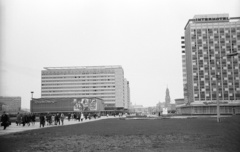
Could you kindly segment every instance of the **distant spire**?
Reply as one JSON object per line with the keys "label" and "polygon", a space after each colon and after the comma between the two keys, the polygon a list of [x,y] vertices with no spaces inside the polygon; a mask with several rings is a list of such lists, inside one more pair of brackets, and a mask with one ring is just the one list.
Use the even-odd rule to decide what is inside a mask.
{"label": "distant spire", "polygon": [[171,98],[170,100],[170,95],[168,87],[166,89],[165,104],[165,108],[169,106],[170,104]]}

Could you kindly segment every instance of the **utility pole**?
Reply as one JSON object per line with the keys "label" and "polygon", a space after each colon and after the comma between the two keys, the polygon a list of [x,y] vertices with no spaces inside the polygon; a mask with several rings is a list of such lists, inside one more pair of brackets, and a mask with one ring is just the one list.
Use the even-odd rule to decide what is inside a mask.
{"label": "utility pole", "polygon": [[31,99],[33,99],[33,93],[35,92],[31,91]]}
{"label": "utility pole", "polygon": [[[216,72],[216,93],[217,107],[217,122],[221,122],[220,115],[220,107],[219,94],[218,79],[219,78],[218,71],[218,67],[219,65],[217,59],[216,60],[215,64]],[[238,55],[240,53],[237,52],[232,53],[225,55],[228,57],[233,57]],[[210,56],[210,62],[211,60],[211,54]]]}

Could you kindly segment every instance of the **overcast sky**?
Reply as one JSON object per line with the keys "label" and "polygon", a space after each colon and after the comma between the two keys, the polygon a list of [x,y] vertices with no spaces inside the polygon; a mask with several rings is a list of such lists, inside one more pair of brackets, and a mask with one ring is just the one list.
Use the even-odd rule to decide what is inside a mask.
{"label": "overcast sky", "polygon": [[130,83],[131,103],[146,106],[155,106],[159,101],[164,103],[166,89],[168,85],[172,102],[177,98],[183,98],[182,66],[181,57],[181,37],[184,33],[184,28],[188,20],[197,14],[210,14],[229,13],[230,17],[240,17],[240,0],[0,0],[0,24],[1,28],[0,33],[0,96],[22,96],[22,108],[30,108],[31,91],[34,91],[34,98],[41,98],[41,71],[43,67],[76,66],[121,65],[124,70],[124,75]]}

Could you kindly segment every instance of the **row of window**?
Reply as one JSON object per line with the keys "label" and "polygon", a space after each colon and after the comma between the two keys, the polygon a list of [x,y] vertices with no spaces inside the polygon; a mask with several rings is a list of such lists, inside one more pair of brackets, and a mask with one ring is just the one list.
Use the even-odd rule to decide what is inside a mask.
{"label": "row of window", "polygon": [[90,72],[81,71],[76,71],[78,70],[74,71],[70,70],[68,71],[42,71],[42,75],[67,75],[78,74],[82,75],[97,74],[113,74],[116,72],[112,71],[96,71],[98,72],[94,71],[88,71]]}
{"label": "row of window", "polygon": [[201,35],[191,35],[191,39],[192,41],[199,40],[207,40],[205,41],[210,40],[216,40],[216,41],[220,39],[220,40],[227,41],[234,39],[235,40],[240,40],[238,39],[240,36],[240,32],[239,34],[235,35],[237,34],[233,35],[227,34],[220,34],[206,35],[207,34]]}
{"label": "row of window", "polygon": [[209,29],[205,28],[201,29],[191,29],[191,33],[208,33],[206,32],[211,33],[216,32],[214,33],[218,32],[222,33],[225,32],[229,33],[230,31],[234,33],[235,32],[240,32],[240,27],[235,28],[234,27],[230,28],[213,28]]}
{"label": "row of window", "polygon": [[[211,93],[216,91],[216,84],[214,87],[212,84],[211,88],[208,86],[209,87],[203,86],[199,88],[195,86],[194,89],[195,92],[199,92],[200,91],[205,92],[205,91],[209,93],[211,92]],[[235,90],[233,87],[229,87],[229,88],[226,86],[218,86],[219,90],[219,92],[226,91],[224,92],[234,93],[232,92],[237,91],[240,89],[236,89],[240,87],[235,88]],[[226,89],[223,89],[224,88]]]}
{"label": "row of window", "polygon": [[[239,52],[236,50],[240,50],[240,46],[239,44],[239,48],[228,48],[228,49],[216,47],[209,49],[203,48],[202,46],[198,46],[200,47],[196,50],[193,50],[193,55],[197,55],[195,54],[197,53],[199,57],[204,56],[202,55],[206,55],[208,54],[207,51],[209,51],[209,53],[212,57],[213,56],[215,55],[217,59],[221,59],[219,58],[221,57],[225,57],[226,55],[231,53],[232,52]],[[220,55],[220,49],[221,51],[221,56]],[[240,55],[238,58],[240,59]],[[195,51],[196,53],[194,53]]]}
{"label": "row of window", "polygon": [[228,44],[224,45],[226,44],[221,44],[219,45],[218,43],[212,44],[214,43],[210,44],[212,43],[206,44],[202,44],[202,42],[197,44],[199,45],[198,46],[194,45],[196,46],[192,46],[192,52],[201,50],[199,51],[207,50],[205,51],[211,50],[215,52],[216,51],[223,51],[227,52],[225,51],[237,50],[240,46],[240,45],[237,45],[232,43],[232,45]]}
{"label": "row of window", "polygon": [[202,76],[208,76],[206,75],[215,76],[217,73],[218,77],[224,76],[222,77],[234,78],[235,76],[235,79],[238,79],[239,72],[238,70],[234,70],[234,72],[232,72],[232,69],[229,69],[228,71],[224,69],[224,70],[221,71],[219,67],[217,70],[209,68],[210,67],[207,67],[203,69],[194,67],[193,70],[194,76],[198,76],[199,74],[200,78]]}
{"label": "row of window", "polygon": [[[199,97],[195,97],[196,102],[197,101],[206,100],[208,101],[209,100],[217,100],[215,96],[215,99],[214,97],[210,98],[210,97],[201,96]],[[224,98],[219,97],[219,100],[240,100],[240,97],[235,97],[237,98],[231,97],[222,97]]]}
{"label": "row of window", "polygon": [[88,86],[78,86],[74,87],[42,87],[43,91],[45,89],[75,89],[73,88],[78,89],[86,88],[90,89],[101,88],[106,88],[104,89],[109,88],[115,88],[115,86],[90,86],[92,87]]}
{"label": "row of window", "polygon": [[54,97],[73,97],[71,96],[76,97],[80,96],[85,97],[97,97],[102,99],[107,98],[115,98],[115,96],[106,96],[96,95],[98,96],[91,94],[93,95],[85,94],[76,93],[73,93],[69,94],[44,94],[40,95],[42,96],[42,98],[51,96]]}
{"label": "row of window", "polygon": [[[206,100],[204,99],[209,100],[216,100],[217,97],[215,93],[214,95],[210,96],[200,95],[201,96],[196,95],[195,98],[195,100]],[[235,97],[233,96],[229,96],[226,94],[222,97],[223,96],[219,96],[219,100],[240,100],[240,95],[236,95]]]}
{"label": "row of window", "polygon": [[237,40],[232,40],[234,41],[230,40],[214,39],[210,40],[209,39],[205,40],[197,40],[191,41],[191,45],[193,48],[193,49],[197,48],[201,48],[205,47],[205,49],[208,48],[214,48],[215,46],[219,46],[219,47],[224,49],[226,45],[227,46],[232,46],[230,47],[235,48],[239,46],[238,44],[237,46]]}
{"label": "row of window", "polygon": [[[239,63],[237,59],[234,59],[233,61],[225,59],[220,60],[222,61],[217,60],[213,60],[213,59],[206,55],[202,56],[193,56],[193,67],[217,67],[220,69],[220,67],[223,69],[228,69],[228,68],[232,69],[232,67],[235,67],[235,69],[238,69],[238,63],[240,66],[240,61]],[[233,66],[232,64],[233,62]],[[216,66],[215,65],[216,63]]]}
{"label": "row of window", "polygon": [[[196,96],[196,97],[200,95],[211,96],[209,95],[213,96],[216,96],[218,94],[216,93],[218,92],[214,91],[210,93],[211,92],[206,92],[206,93],[202,91],[201,92],[197,93],[199,92],[195,92],[194,96]],[[232,92],[228,92],[224,91],[223,94],[220,89],[218,93],[219,95],[219,97],[223,95],[224,96],[234,96],[234,95],[238,96],[240,92],[236,93]]]}
{"label": "row of window", "polygon": [[91,76],[87,75],[89,76],[84,76],[80,75],[82,76],[76,75],[72,75],[74,76],[63,76],[65,77],[61,76],[42,76],[42,79],[64,79],[79,78],[86,78],[84,79],[91,78],[114,78],[115,75],[99,75],[95,76],[97,75]]}
{"label": "row of window", "polygon": [[217,63],[213,61],[209,62],[206,60],[199,60],[198,64],[195,62],[193,65],[193,71],[205,71],[203,70],[208,71],[215,71],[217,69],[220,73],[222,68],[222,72],[226,73],[226,72],[231,73],[229,72],[234,72],[238,73],[239,69],[237,65],[237,63],[233,66],[227,62],[223,61],[222,63],[221,61],[221,65],[220,67],[220,63]]}
{"label": "row of window", "polygon": [[107,82],[103,83],[58,83],[46,84],[42,84],[42,86],[62,86],[71,85],[69,86],[76,85],[80,86],[85,85],[90,85],[88,86],[95,85],[102,85],[100,84],[104,85],[108,84],[108,85],[112,84],[115,85],[115,82]]}
{"label": "row of window", "polygon": [[85,80],[87,79],[83,79],[81,80],[42,80],[42,82],[76,82],[91,81],[95,81],[104,82],[111,81],[115,81],[115,79],[89,79]]}
{"label": "row of window", "polygon": [[[226,77],[223,77],[221,81],[221,77],[218,77],[218,83],[223,83],[224,86],[234,86],[232,85],[238,86],[239,82],[239,78],[237,76],[234,80],[233,77],[231,80]],[[217,82],[216,77],[212,77],[211,79],[206,77],[204,78],[202,78],[194,77],[194,84],[198,84],[196,85],[201,84],[199,85],[206,83],[206,85],[213,84],[215,84]]]}
{"label": "row of window", "polygon": [[[42,93],[52,93],[63,92],[67,93],[65,92],[104,92],[115,91],[115,89],[110,89],[106,90],[100,89],[102,90],[50,90],[52,91],[46,90],[42,90]],[[100,94],[102,93],[97,93]],[[110,92],[109,94],[111,94]],[[112,94],[114,94],[113,92]]]}
{"label": "row of window", "polygon": [[[222,82],[223,81],[224,84],[226,80],[226,84],[228,82],[230,83],[225,85],[233,85],[231,84],[232,82],[237,83],[239,81],[239,77],[234,77],[236,78],[231,77],[227,77],[227,76],[221,78],[221,76],[219,76],[216,78],[216,76],[214,75],[211,76],[211,78],[207,77],[207,76],[206,74],[204,79],[204,77],[202,78],[194,77],[194,82],[197,83],[199,78],[199,81],[210,82],[211,79],[211,82],[214,82],[218,80],[215,80],[218,79],[219,83]],[[220,80],[222,79],[222,81]]]}

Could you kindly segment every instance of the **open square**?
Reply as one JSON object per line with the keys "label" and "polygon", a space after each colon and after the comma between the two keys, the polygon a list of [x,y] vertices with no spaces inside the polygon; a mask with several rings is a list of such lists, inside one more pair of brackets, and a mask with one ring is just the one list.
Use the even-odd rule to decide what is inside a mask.
{"label": "open square", "polygon": [[34,130],[16,133],[0,136],[0,143],[1,151],[5,152],[10,151],[28,152],[33,151],[45,152],[46,151],[82,151],[86,152],[95,151],[100,151],[104,152],[109,151],[119,152],[124,151],[124,152],[143,151],[155,152],[160,151],[176,151],[180,152],[191,151],[203,152],[214,151],[221,152],[230,151],[232,152],[240,150],[240,116],[224,117],[221,123],[216,123],[216,118],[210,117],[200,117],[188,119],[160,119],[138,120],[108,119],[86,123],[80,124],[57,127],[53,127]]}

